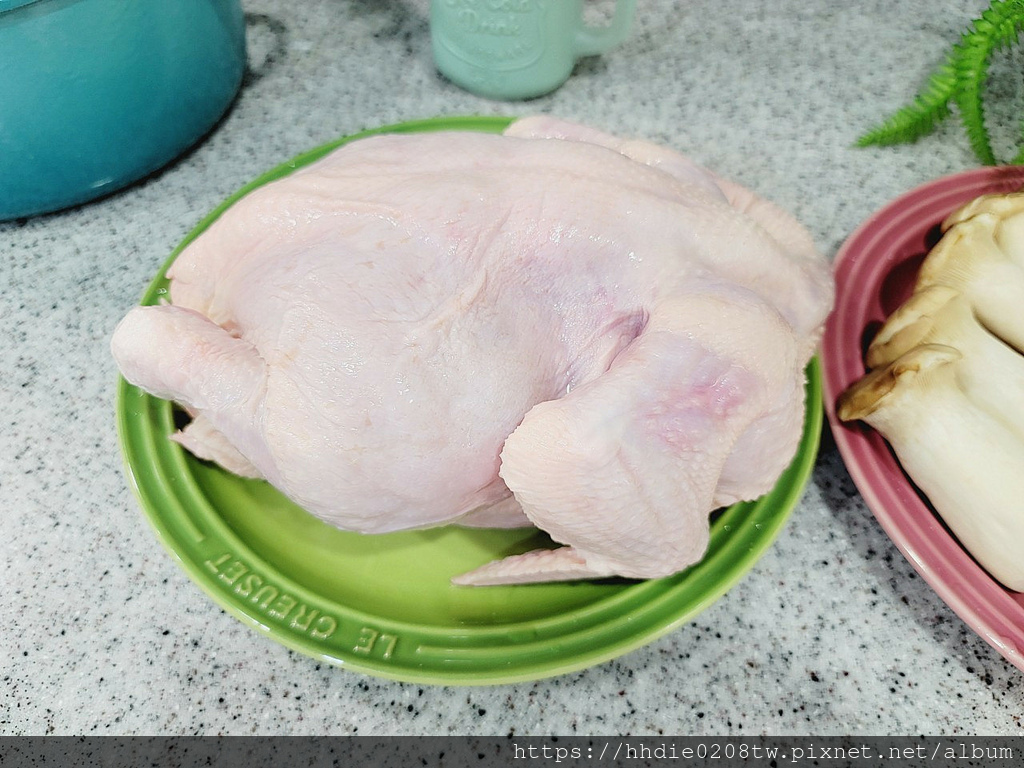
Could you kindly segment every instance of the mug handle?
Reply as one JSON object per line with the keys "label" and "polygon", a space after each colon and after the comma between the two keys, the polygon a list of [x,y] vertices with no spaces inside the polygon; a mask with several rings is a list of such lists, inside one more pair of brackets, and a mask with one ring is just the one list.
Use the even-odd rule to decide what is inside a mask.
{"label": "mug handle", "polygon": [[593,56],[602,54],[620,44],[627,38],[634,18],[636,6],[636,0],[617,0],[614,14],[608,26],[604,27],[592,27],[584,25],[580,19],[581,25],[575,36],[575,51],[577,56]]}

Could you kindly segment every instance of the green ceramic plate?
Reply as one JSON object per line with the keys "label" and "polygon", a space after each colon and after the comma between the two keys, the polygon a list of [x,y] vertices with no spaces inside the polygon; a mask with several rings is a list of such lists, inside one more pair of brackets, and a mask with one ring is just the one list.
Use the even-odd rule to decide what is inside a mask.
{"label": "green ceramic plate", "polygon": [[[365,673],[409,682],[447,684],[492,684],[536,679],[577,670],[610,659],[649,642],[695,616],[734,584],[772,542],[803,492],[816,456],[822,417],[819,367],[816,360],[808,367],[806,420],[799,454],[773,490],[756,502],[735,505],[714,515],[709,549],[703,561],[667,579],[644,581],[613,580],[505,587],[461,588],[450,586],[449,578],[496,558],[550,543],[535,530],[504,531],[445,528],[369,536],[338,531],[305,513],[264,482],[241,479],[193,457],[167,438],[175,429],[175,407],[120,380],[117,401],[118,426],[128,474],[145,512],[163,542],[190,575],[220,605],[259,632],[307,655]],[[504,118],[446,118],[391,126],[333,142],[277,167],[246,186],[206,217],[176,250],[143,297],[144,305],[158,302],[167,289],[165,271],[176,254],[236,200],[254,188],[285,175],[350,140],[376,132],[450,129],[500,131],[509,121]]]}

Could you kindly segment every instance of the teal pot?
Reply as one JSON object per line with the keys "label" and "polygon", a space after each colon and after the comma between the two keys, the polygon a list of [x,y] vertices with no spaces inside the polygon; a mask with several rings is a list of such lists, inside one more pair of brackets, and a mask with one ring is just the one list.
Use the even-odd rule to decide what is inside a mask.
{"label": "teal pot", "polygon": [[0,220],[48,212],[85,202],[118,189],[160,168],[203,137],[226,111],[240,85],[245,65],[245,24],[240,0],[0,0]]}

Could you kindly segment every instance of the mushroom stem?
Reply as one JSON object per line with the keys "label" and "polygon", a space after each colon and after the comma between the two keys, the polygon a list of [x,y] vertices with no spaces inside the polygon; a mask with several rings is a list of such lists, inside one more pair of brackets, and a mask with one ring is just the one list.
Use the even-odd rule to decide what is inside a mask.
{"label": "mushroom stem", "polygon": [[1024,472],[1024,441],[1018,431],[969,398],[957,380],[964,355],[950,346],[925,343],[910,350],[886,366],[872,372],[849,388],[840,399],[837,415],[844,420],[861,419],[881,433],[890,444],[905,471],[923,491],[960,542],[991,575],[1011,590],[1024,591]]}

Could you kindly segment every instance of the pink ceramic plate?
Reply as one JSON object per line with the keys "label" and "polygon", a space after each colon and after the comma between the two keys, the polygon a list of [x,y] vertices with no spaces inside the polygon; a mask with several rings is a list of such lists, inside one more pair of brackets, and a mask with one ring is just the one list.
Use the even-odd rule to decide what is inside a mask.
{"label": "pink ceramic plate", "polygon": [[1024,671],[1024,593],[1009,592],[987,574],[963,549],[905,475],[884,438],[861,422],[847,424],[838,421],[835,414],[836,397],[849,385],[864,374],[863,352],[883,320],[908,296],[921,261],[939,237],[939,224],[954,208],[982,194],[1012,192],[1024,187],[1024,166],[982,168],[938,179],[912,190],[875,213],[846,242],[836,256],[837,304],[825,330],[822,353],[826,412],[838,447],[852,478],[878,522],[919,573],[963,620],[1013,664]]}

